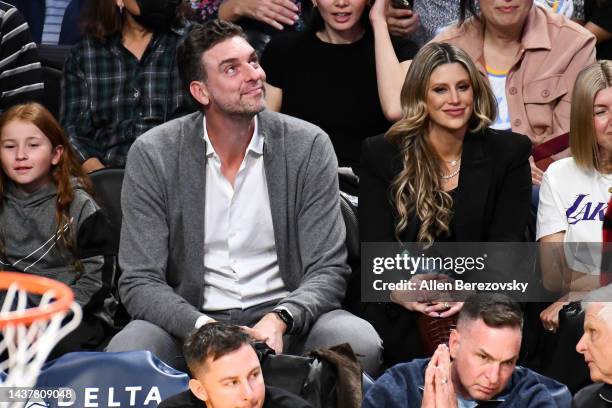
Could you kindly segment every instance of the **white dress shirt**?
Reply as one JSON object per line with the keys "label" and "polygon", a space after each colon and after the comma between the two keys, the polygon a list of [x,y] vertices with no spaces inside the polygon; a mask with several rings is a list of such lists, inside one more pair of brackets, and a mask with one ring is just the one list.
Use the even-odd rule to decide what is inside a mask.
{"label": "white dress shirt", "polygon": [[269,301],[282,299],[289,294],[281,278],[279,271],[263,156],[264,138],[259,134],[256,117],[253,135],[235,179],[234,186],[221,174],[221,162],[208,136],[204,117],[204,138],[207,150],[204,261],[204,299],[202,307],[203,312],[237,308],[243,309]]}

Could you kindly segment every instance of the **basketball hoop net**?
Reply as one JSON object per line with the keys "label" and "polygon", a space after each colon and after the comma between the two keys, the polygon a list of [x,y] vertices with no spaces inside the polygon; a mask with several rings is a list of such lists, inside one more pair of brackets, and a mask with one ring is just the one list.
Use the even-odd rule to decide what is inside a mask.
{"label": "basketball hoop net", "polygon": [[[39,373],[49,354],[57,343],[80,324],[82,313],[81,309],[74,299],[71,289],[63,283],[50,279],[29,274],[9,272],[0,272],[0,300],[2,304],[0,311],[0,387],[31,387],[35,385]],[[0,408],[16,408],[22,406],[26,403],[12,403],[0,401]],[[38,295],[40,300],[37,306],[32,306],[32,295]],[[73,313],[64,321],[69,312]]]}

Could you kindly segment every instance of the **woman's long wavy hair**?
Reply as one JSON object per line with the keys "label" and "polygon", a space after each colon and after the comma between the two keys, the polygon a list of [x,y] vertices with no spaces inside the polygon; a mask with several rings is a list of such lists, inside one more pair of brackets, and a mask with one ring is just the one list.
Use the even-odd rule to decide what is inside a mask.
{"label": "woman's long wavy hair", "polygon": [[[67,137],[60,125],[50,112],[40,104],[32,102],[14,106],[0,116],[0,136],[5,125],[13,121],[21,121],[31,123],[40,129],[50,141],[54,149],[58,145],[63,146],[63,151],[58,163],[51,168],[51,176],[57,188],[57,199],[55,215],[56,221],[56,230],[59,235],[59,242],[61,246],[76,256],[75,239],[69,212],[71,203],[74,199],[74,189],[72,185],[76,182],[83,189],[91,194],[92,192],[91,182],[80,166],[71,147]],[[4,204],[6,188],[9,179],[0,167],[0,212]],[[0,242],[0,250],[5,245]],[[70,227],[65,228],[66,224]]]}
{"label": "woman's long wavy hair", "polygon": [[431,43],[422,47],[412,62],[404,82],[401,92],[402,118],[392,126],[386,134],[386,138],[399,146],[402,156],[403,168],[392,183],[392,199],[397,212],[395,236],[401,242],[401,234],[407,227],[412,216],[416,216],[421,222],[416,241],[431,244],[436,237],[449,233],[449,227],[452,215],[452,197],[442,189],[439,179],[441,160],[428,141],[429,116],[426,99],[431,75],[436,68],[444,64],[459,63],[464,67],[469,76],[474,95],[473,112],[469,122],[470,132],[480,132],[492,123],[497,113],[496,99],[489,86],[467,54],[458,47],[443,43]]}

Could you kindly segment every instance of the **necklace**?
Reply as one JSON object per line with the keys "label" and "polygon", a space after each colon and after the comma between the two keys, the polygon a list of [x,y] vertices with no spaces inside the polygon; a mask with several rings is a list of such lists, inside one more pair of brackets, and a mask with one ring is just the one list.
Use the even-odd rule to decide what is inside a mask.
{"label": "necklace", "polygon": [[460,170],[460,165],[457,169],[448,174],[443,174],[439,175],[439,178],[444,180],[449,179],[451,179],[458,175],[458,174]]}
{"label": "necklace", "polygon": [[451,161],[444,160],[445,162],[446,163],[450,165],[450,167],[455,167],[460,163],[461,159],[460,156],[458,159],[450,160]]}

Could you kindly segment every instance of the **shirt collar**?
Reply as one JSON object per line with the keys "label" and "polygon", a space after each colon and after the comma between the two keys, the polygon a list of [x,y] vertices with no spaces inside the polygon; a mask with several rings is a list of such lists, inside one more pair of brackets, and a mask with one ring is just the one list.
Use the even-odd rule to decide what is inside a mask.
{"label": "shirt collar", "polygon": [[[545,15],[546,11],[538,6],[534,3],[529,12],[523,28],[523,33],[521,39],[521,44],[523,49],[551,49],[551,41],[548,33]],[[480,61],[483,56],[484,34],[484,19],[472,17],[466,21],[460,30],[471,31],[473,30],[480,35],[468,44],[461,44],[468,54],[474,56],[474,61]],[[459,35],[465,32],[461,31]]]}
{"label": "shirt collar", "polygon": [[[251,151],[257,155],[263,155],[264,138],[259,131],[257,114],[254,118],[254,126],[253,135],[249,144],[247,147],[246,152]],[[204,132],[203,136],[206,146],[206,156],[209,157],[214,156],[218,157],[218,156],[210,140],[207,132],[206,121],[206,117],[207,116],[203,115],[203,128]]]}
{"label": "shirt collar", "polygon": [[612,403],[612,384],[604,384],[599,390],[599,397],[603,400],[609,403]]}
{"label": "shirt collar", "polygon": [[524,49],[542,49],[551,50],[551,42],[548,31],[548,26],[545,14],[549,12],[534,3],[531,8],[527,17],[523,31],[521,42]]}

